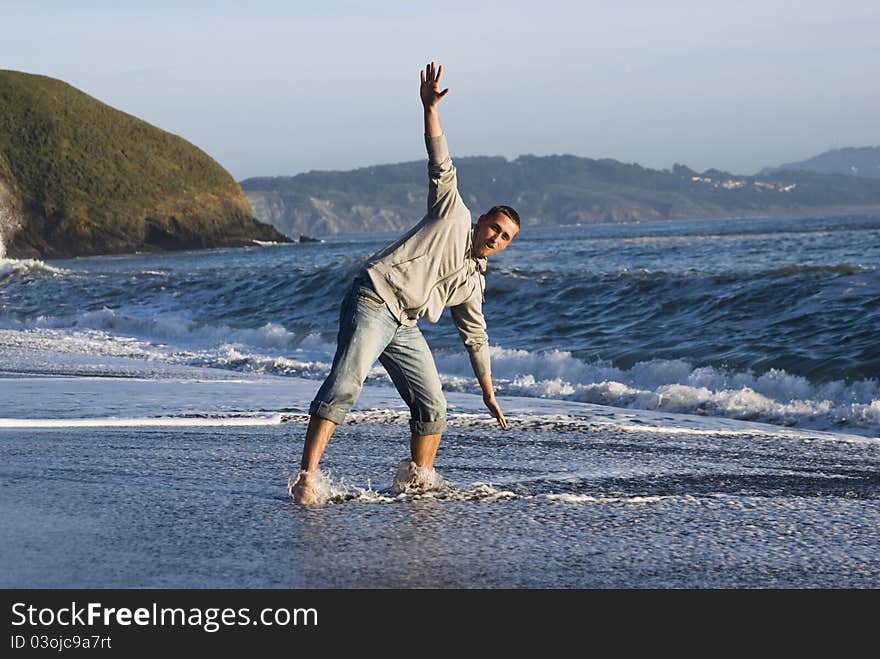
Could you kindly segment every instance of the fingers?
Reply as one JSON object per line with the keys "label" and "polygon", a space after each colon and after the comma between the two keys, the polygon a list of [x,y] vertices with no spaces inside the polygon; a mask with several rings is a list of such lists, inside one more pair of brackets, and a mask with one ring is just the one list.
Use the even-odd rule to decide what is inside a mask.
{"label": "fingers", "polygon": [[500,407],[494,399],[490,402],[487,401],[487,406],[494,417],[495,417],[499,424],[503,429],[507,429],[508,425],[503,413]]}
{"label": "fingers", "polygon": [[426,65],[425,70],[421,72],[421,83],[439,84],[442,74],[443,69],[442,65],[437,66],[433,60]]}

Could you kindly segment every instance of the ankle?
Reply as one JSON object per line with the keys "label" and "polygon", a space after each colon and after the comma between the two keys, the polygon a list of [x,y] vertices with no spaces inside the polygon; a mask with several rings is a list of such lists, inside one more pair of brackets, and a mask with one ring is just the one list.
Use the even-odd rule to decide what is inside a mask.
{"label": "ankle", "polygon": [[317,479],[317,470],[300,470],[293,480],[294,485],[305,486],[313,486]]}

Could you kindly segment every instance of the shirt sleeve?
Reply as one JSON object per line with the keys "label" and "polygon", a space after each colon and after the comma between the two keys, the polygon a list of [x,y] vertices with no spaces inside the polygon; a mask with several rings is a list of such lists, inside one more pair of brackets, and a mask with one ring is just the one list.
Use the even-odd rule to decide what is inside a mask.
{"label": "shirt sleeve", "polygon": [[445,134],[439,136],[431,137],[425,136],[428,158],[429,186],[427,204],[427,213],[429,217],[437,219],[448,216],[460,199],[457,187],[457,174],[448,150]]}
{"label": "shirt sleeve", "polygon": [[454,323],[469,354],[473,371],[478,379],[491,374],[487,327],[482,310],[482,298],[480,290],[475,290],[473,294],[463,303],[450,308]]}

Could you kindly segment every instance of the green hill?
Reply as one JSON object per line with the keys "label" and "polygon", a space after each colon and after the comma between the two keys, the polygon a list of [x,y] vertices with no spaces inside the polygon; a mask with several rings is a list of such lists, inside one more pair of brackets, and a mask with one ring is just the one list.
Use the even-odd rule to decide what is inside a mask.
{"label": "green hill", "polygon": [[0,69],[0,238],[9,256],[36,256],[49,257],[242,245],[257,240],[285,240],[273,228],[254,220],[247,200],[233,177],[209,156],[185,140],[113,108],[56,79]]}
{"label": "green hill", "polygon": [[880,178],[880,147],[849,147],[831,150],[802,161],[786,163],[777,167],[769,167],[762,170],[760,174],[765,174],[783,171],[805,171],[823,174],[836,174],[874,178]]}
{"label": "green hill", "polygon": [[[880,208],[880,180],[845,176],[785,171],[759,176],[741,176],[713,169],[700,173],[678,164],[670,170],[656,170],[610,159],[594,159],[565,155],[543,156],[524,155],[510,161],[500,157],[454,157],[461,195],[475,216],[498,203],[514,205],[526,225],[552,225],[603,222],[780,215]],[[368,167],[346,172],[314,171],[290,177],[251,178],[240,182],[257,217],[291,236],[303,233],[312,235],[398,231],[412,225],[424,214],[427,185],[426,160]]]}

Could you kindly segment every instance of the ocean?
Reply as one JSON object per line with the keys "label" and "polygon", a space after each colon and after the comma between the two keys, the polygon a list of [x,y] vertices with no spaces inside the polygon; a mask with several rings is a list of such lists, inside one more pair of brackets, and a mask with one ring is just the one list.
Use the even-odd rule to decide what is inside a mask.
{"label": "ocean", "polygon": [[407,413],[378,363],[346,425],[339,427],[323,459],[328,504],[305,510],[289,501],[286,481],[297,472],[308,406],[332,360],[340,300],[364,259],[396,235],[335,236],[318,243],[258,245],[247,248],[57,260],[0,260],[0,439],[4,587],[545,587],[880,587],[880,214],[523,228],[511,247],[489,261],[485,306],[496,389],[511,427],[500,431],[483,407],[468,359],[447,312],[437,325],[422,323],[449,399],[450,423],[435,464],[451,487],[435,494],[395,495],[389,490],[398,462],[408,454]]}

